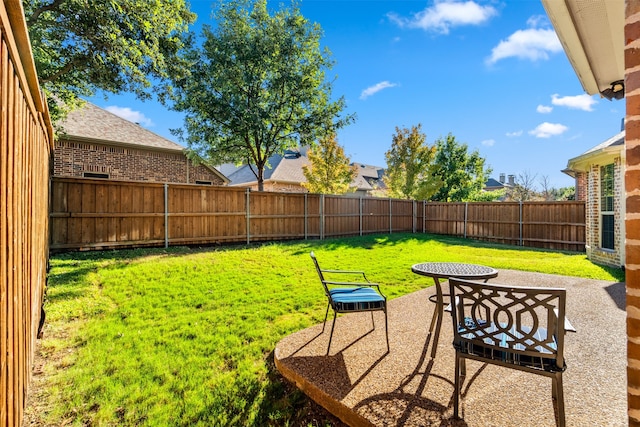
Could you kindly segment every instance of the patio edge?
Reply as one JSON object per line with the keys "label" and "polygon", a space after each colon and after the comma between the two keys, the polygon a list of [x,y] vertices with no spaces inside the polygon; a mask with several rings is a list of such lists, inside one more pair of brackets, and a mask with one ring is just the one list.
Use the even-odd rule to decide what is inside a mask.
{"label": "patio edge", "polygon": [[275,365],[279,372],[288,380],[292,382],[308,397],[345,423],[352,427],[371,427],[375,426],[371,422],[352,410],[352,409],[341,403],[301,376],[287,366],[286,362],[281,361],[279,355],[280,351],[277,344],[274,353],[274,359]]}

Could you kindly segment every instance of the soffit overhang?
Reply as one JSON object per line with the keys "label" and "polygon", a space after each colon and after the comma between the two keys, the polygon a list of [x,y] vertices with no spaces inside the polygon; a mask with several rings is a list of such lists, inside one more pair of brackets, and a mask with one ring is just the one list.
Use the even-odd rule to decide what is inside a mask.
{"label": "soffit overhang", "polygon": [[590,95],[599,94],[608,99],[620,99],[624,97],[624,37],[625,5],[624,0],[542,0],[543,5],[551,21],[569,59],[585,91]]}

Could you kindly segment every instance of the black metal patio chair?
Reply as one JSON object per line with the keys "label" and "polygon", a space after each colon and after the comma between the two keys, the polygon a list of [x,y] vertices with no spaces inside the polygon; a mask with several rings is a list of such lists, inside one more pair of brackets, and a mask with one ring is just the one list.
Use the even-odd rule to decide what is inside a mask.
{"label": "black metal patio chair", "polygon": [[452,305],[451,310],[453,321],[454,346],[456,352],[455,367],[454,417],[458,417],[459,399],[462,382],[466,374],[465,359],[471,359],[549,377],[552,379],[552,397],[556,400],[557,412],[557,425],[564,427],[565,417],[562,375],[566,368],[564,357],[564,343],[565,331],[576,331],[565,316],[566,290],[557,288],[529,287],[518,287],[474,282],[451,278],[449,282]]}
{"label": "black metal patio chair", "polygon": [[[370,311],[374,330],[375,328],[375,322],[373,316],[373,311],[383,311],[385,319],[385,327],[387,351],[389,351],[388,324],[387,315],[387,302],[386,298],[380,291],[379,285],[369,281],[364,272],[360,271],[340,270],[329,270],[321,269],[317,259],[313,251],[310,254],[313,261],[321,282],[328,301],[322,332],[324,332],[330,306],[333,309],[334,313],[329,342],[327,349],[327,356],[329,353],[333,334],[338,313],[365,312]],[[335,275],[357,277],[357,281],[339,281],[327,280],[326,275],[331,276]]]}

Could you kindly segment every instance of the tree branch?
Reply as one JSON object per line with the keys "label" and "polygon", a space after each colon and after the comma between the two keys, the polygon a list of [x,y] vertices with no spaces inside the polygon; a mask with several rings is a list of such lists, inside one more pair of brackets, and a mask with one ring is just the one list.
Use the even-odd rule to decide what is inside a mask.
{"label": "tree branch", "polygon": [[72,70],[74,67],[82,62],[80,58],[76,57],[68,62],[61,68],[53,74],[49,76],[45,77],[41,77],[41,83],[46,83],[51,82],[57,80],[60,76],[65,74]]}
{"label": "tree branch", "polygon": [[53,0],[51,4],[44,5],[34,10],[33,14],[29,18],[27,21],[27,26],[30,27],[36,22],[41,14],[47,11],[56,10],[66,0]]}

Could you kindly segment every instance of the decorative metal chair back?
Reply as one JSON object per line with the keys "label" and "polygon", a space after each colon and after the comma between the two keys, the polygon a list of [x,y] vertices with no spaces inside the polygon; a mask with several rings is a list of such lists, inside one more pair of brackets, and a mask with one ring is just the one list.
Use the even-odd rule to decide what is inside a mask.
{"label": "decorative metal chair back", "polygon": [[310,254],[321,282],[326,296],[330,299],[331,298],[327,284],[324,276],[323,271],[320,267],[316,257],[313,251]]}
{"label": "decorative metal chair back", "polygon": [[473,282],[450,278],[449,283],[452,302],[454,345],[456,352],[456,389],[454,415],[457,416],[460,379],[466,375],[465,370],[464,359],[468,358],[550,377],[553,379],[553,394],[558,404],[558,418],[560,425],[564,425],[564,409],[562,385],[562,373],[566,368],[564,358],[564,338],[566,330],[575,331],[565,316],[566,290],[557,288],[529,287],[519,287]]}
{"label": "decorative metal chair back", "polygon": [[[342,270],[327,270],[320,267],[314,252],[310,253],[328,301],[323,327],[323,333],[325,328],[330,306],[334,310],[334,315],[327,352],[329,354],[337,313],[360,312],[367,311],[371,312],[372,325],[375,330],[375,323],[373,317],[373,311],[383,311],[385,318],[385,331],[386,335],[387,351],[389,350],[386,297],[380,291],[379,285],[368,280],[364,272],[360,271]],[[357,280],[341,281],[328,280],[325,274],[352,278],[356,276]]]}

